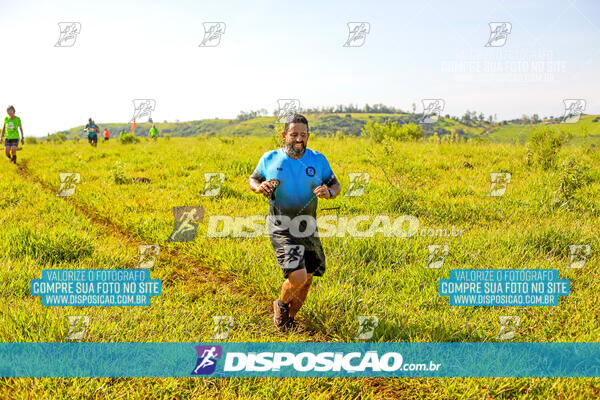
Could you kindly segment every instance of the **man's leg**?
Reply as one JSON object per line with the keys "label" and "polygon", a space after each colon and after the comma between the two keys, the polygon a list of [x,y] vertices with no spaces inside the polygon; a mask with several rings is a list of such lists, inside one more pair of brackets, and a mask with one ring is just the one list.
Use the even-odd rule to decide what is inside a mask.
{"label": "man's leg", "polygon": [[5,146],[5,154],[7,158],[12,161],[11,150],[11,146]]}
{"label": "man's leg", "polygon": [[300,288],[293,297],[290,306],[289,315],[292,319],[301,308],[306,298],[313,280],[313,276],[322,276],[325,270],[325,258],[321,244],[316,238],[312,244],[310,249],[304,251],[304,260],[306,268],[306,278]]}
{"label": "man's leg", "polygon": [[[274,301],[274,322],[281,328],[285,327],[291,320],[291,317],[296,313],[299,308],[297,305],[299,301],[302,292],[307,282],[308,277],[305,267],[297,270],[290,272],[285,282],[283,283],[280,298]],[[290,311],[293,306],[295,313],[290,315]]]}
{"label": "man's leg", "polygon": [[282,286],[281,295],[281,301],[287,304],[291,304],[294,299],[297,299],[305,284],[308,276],[305,268],[303,268],[289,273],[288,277]]}
{"label": "man's leg", "polygon": [[307,272],[307,277],[304,283],[300,288],[298,292],[293,296],[290,305],[290,309],[289,314],[290,318],[294,318],[302,306],[307,296],[309,290],[312,283],[313,275]]}
{"label": "man's leg", "polygon": [[17,154],[17,146],[11,146],[12,152],[12,159],[13,163],[17,164],[16,163],[17,157],[16,152]]}

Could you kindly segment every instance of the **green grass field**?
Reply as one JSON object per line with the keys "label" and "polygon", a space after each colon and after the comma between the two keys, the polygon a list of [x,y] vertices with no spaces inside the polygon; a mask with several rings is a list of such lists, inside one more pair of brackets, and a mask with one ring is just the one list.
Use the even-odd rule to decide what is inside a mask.
{"label": "green grass field", "polygon": [[[418,217],[421,229],[463,229],[459,237],[414,236],[407,238],[365,238],[339,237],[322,239],[327,259],[327,273],[315,283],[299,316],[303,327],[298,332],[280,333],[273,327],[271,301],[277,297],[283,280],[267,238],[206,238],[207,219],[210,215],[243,216],[267,214],[268,201],[248,190],[248,177],[263,153],[277,146],[271,137],[208,137],[200,136],[124,145],[115,140],[92,147],[85,142],[25,144],[16,167],[1,158],[0,197],[2,229],[0,233],[0,339],[4,342],[64,342],[68,315],[88,316],[91,322],[83,342],[207,342],[213,328],[212,316],[232,315],[236,321],[227,341],[353,341],[358,329],[357,316],[376,315],[380,320],[371,341],[426,342],[497,342],[500,315],[517,315],[522,319],[513,342],[596,342],[600,337],[598,280],[599,268],[600,150],[581,145],[566,146],[558,152],[558,161],[575,158],[584,168],[584,184],[573,192],[568,206],[556,207],[553,200],[564,179],[560,168],[545,170],[525,164],[526,148],[520,145],[496,143],[460,143],[398,142],[386,145],[359,138],[310,138],[309,147],[325,154],[346,192],[349,172],[368,172],[371,178],[363,197],[343,197],[320,203],[320,215],[410,215]],[[283,379],[151,378],[43,379],[7,378],[0,380],[0,398],[254,398],[497,398],[597,398],[600,393],[600,379],[548,378]],[[153,298],[151,307],[42,307],[40,299],[29,295],[29,281],[40,278],[43,268],[135,268],[139,244],[158,244],[162,248],[151,277],[163,281],[163,294]],[[448,298],[437,295],[437,282],[455,268],[552,268],[571,281],[571,295],[561,298],[559,307],[450,307]],[[194,243],[166,242],[173,227],[172,206],[203,206],[206,214]],[[592,253],[583,269],[567,269],[571,244],[590,244]],[[60,172],[77,172],[82,175],[74,197],[57,197]],[[218,197],[201,197],[205,172],[223,172],[226,178]],[[492,172],[510,172],[513,176],[504,197],[487,197]],[[441,269],[425,269],[430,244],[447,244],[451,250]],[[150,178],[150,183],[117,183],[136,177]]]}

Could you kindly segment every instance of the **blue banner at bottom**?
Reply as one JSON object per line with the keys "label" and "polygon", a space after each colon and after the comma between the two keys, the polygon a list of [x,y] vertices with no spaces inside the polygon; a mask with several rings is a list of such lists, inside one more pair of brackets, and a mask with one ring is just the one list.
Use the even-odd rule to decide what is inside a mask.
{"label": "blue banner at bottom", "polygon": [[600,343],[227,343],[0,343],[0,376],[5,377],[600,377]]}

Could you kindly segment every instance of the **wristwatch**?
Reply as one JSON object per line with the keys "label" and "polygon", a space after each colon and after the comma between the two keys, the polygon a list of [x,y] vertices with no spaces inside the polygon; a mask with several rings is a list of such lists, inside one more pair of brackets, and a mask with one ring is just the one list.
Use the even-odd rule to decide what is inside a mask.
{"label": "wristwatch", "polygon": [[333,191],[330,189],[332,188],[328,188],[328,190],[331,198],[332,196],[333,198],[334,194]]}

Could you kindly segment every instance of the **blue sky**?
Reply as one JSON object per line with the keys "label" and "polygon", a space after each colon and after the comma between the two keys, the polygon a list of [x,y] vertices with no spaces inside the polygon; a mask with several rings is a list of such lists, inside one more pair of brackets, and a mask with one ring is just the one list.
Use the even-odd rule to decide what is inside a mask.
{"label": "blue sky", "polygon": [[[444,98],[446,114],[461,115],[466,109],[497,115],[500,120],[528,114],[563,115],[563,98],[585,98],[587,113],[599,113],[600,3],[591,1],[539,1],[383,2],[333,1],[329,2],[155,1],[143,2],[117,1],[89,2],[82,1],[34,2],[1,0],[0,29],[3,38],[1,108],[13,103],[23,120],[26,135],[38,136],[84,123],[91,116],[98,122],[128,122],[133,112],[132,99],[155,98],[154,121],[236,117],[240,110],[275,109],[279,98],[297,98],[303,106],[324,106],[340,104],[382,103],[409,110],[414,102],[421,111],[421,99]],[[53,47],[59,36],[58,22],[81,22],[81,31],[73,47]],[[203,22],[225,22],[226,30],[218,47],[198,47],[204,36]],[[348,36],[347,22],[369,22],[370,30],[362,47],[342,47]],[[510,22],[513,26],[504,47],[483,47],[490,37],[489,22]]]}

